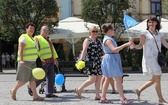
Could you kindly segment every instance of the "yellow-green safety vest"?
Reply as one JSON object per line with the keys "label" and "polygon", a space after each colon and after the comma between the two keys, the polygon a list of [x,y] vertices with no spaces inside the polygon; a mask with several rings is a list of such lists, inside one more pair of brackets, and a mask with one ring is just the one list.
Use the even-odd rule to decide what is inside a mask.
{"label": "yellow-green safety vest", "polygon": [[[38,39],[39,46],[40,44],[39,52],[40,53],[38,53],[41,60],[47,59],[52,57],[52,52],[51,51],[49,42],[42,36],[40,35],[33,37]],[[57,52],[56,52],[54,47],[53,46],[52,44],[53,54],[55,55],[53,55],[55,59],[58,58]]]}
{"label": "yellow-green safety vest", "polygon": [[[24,49],[23,50],[23,60],[36,60],[38,56],[37,48],[36,43],[33,39],[29,37],[30,36],[26,34],[22,34],[19,38],[18,42],[20,43],[20,40],[23,36],[25,39],[26,44]],[[19,53],[19,49],[18,51],[18,56],[17,60],[20,61]]]}

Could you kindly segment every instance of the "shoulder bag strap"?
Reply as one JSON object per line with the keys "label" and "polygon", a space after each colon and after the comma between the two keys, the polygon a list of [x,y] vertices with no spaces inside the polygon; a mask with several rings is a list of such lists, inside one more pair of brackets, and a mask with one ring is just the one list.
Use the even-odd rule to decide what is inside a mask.
{"label": "shoulder bag strap", "polygon": [[155,41],[155,43],[159,52],[161,52],[158,47],[158,45],[155,38],[151,32],[149,31],[153,37]]}

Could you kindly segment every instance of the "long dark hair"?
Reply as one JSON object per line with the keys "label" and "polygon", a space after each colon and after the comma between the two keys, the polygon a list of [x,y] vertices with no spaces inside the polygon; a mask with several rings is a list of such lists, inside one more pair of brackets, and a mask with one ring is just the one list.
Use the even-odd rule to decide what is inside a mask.
{"label": "long dark hair", "polygon": [[148,22],[151,20],[152,21],[158,22],[157,23],[156,28],[155,28],[158,32],[161,28],[161,26],[159,20],[155,17],[150,17],[147,21],[147,30],[149,30]]}

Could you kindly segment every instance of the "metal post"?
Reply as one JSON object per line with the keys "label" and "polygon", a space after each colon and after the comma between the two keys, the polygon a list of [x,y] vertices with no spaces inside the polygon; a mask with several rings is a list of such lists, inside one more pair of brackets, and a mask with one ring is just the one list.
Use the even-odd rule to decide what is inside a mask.
{"label": "metal post", "polygon": [[[63,83],[61,92],[66,92],[67,91],[65,85],[66,77],[64,76],[64,83]],[[64,74],[64,70],[65,64],[64,65],[65,61],[63,59],[62,63],[63,61],[63,65],[62,70],[61,69],[63,76]]]}
{"label": "metal post", "polygon": [[156,17],[159,21],[160,22],[161,22],[161,18],[160,11],[158,9],[155,15]]}
{"label": "metal post", "polygon": [[[0,55],[0,72],[4,72],[2,70],[2,56]],[[3,54],[2,53],[2,42],[0,38],[0,54]]]}

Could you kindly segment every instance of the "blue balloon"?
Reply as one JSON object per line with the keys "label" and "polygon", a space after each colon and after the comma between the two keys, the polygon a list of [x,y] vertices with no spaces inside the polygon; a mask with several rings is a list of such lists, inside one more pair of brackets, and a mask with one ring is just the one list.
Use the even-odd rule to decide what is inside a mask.
{"label": "blue balloon", "polygon": [[55,83],[58,85],[62,85],[64,82],[64,76],[61,74],[57,74],[55,78]]}

